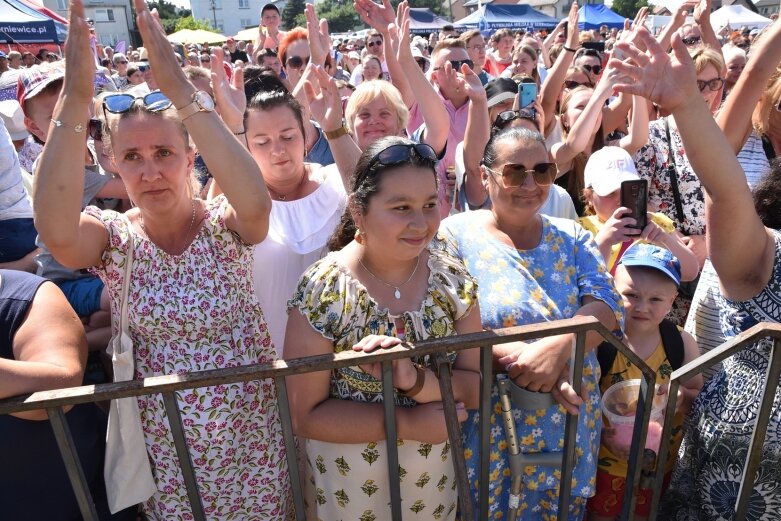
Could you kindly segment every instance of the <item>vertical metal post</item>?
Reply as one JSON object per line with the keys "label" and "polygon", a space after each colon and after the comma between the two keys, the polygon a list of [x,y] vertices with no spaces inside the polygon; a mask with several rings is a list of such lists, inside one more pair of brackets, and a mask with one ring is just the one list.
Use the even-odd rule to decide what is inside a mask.
{"label": "vertical metal post", "polygon": [[[662,430],[660,448],[657,458],[657,463],[648,519],[656,519],[662,490],[665,470],[665,465],[668,455],[672,432],[676,401],[677,400],[668,398],[668,403],[665,412],[665,422]],[[674,377],[674,372],[670,379],[669,396],[677,396],[678,389],[680,384],[679,380]]]}
{"label": "vertical metal post", "polygon": [[402,521],[400,488],[399,465],[397,442],[397,431],[395,417],[395,400],[393,382],[393,367],[391,361],[382,362],[382,373],[383,401],[385,415],[386,449],[388,462],[389,482],[390,488],[391,516],[393,521]]}
{"label": "vertical metal post", "polygon": [[[568,521],[569,507],[571,496],[571,485],[575,456],[578,420],[580,416],[567,415],[565,424],[564,449],[561,471],[559,497],[558,521]],[[585,348],[585,332],[578,332],[573,343],[572,364],[570,375],[571,386],[579,396],[582,388],[582,378]]]}
{"label": "vertical metal post", "polygon": [[489,504],[489,483],[488,478],[490,471],[490,419],[492,414],[491,405],[491,396],[493,385],[493,359],[492,346],[481,347],[481,386],[480,390],[479,429],[480,460],[479,467],[479,520],[488,520]]}
{"label": "vertical metal post", "polygon": [[59,450],[61,455],[81,513],[84,519],[88,521],[98,521],[98,516],[76,448],[64,413],[61,407],[46,408]]}
{"label": "vertical metal post", "polygon": [[637,404],[628,464],[622,510],[620,519],[630,521],[634,519],[636,500],[636,493],[642,468],[642,462],[644,458],[645,446],[655,390],[655,382],[650,384],[644,377],[641,381]]}
{"label": "vertical metal post", "polygon": [[175,393],[171,392],[161,392],[171,432],[175,446],[192,511],[192,515],[196,521],[207,521],[203,508],[191,459],[182,425],[182,420]]}
{"label": "vertical metal post", "polygon": [[286,458],[294,502],[296,521],[305,521],[305,511],[303,491],[298,466],[296,442],[293,431],[289,402],[285,381],[285,377],[277,377],[275,380],[277,392],[278,406],[282,427],[286,453]]}
{"label": "vertical metal post", "polygon": [[765,379],[762,399],[750,442],[747,461],[745,465],[737,500],[735,519],[746,519],[750,499],[754,489],[754,480],[758,469],[768,425],[774,402],[774,396],[778,386],[778,380],[781,373],[781,357],[775,355],[781,341],[773,338],[773,345],[770,351],[768,368]]}

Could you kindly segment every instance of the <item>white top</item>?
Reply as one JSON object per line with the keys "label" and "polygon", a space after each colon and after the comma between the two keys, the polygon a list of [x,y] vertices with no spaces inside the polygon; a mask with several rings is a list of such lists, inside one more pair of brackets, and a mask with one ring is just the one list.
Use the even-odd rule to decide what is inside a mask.
{"label": "white top", "polygon": [[282,357],[287,319],[287,302],[292,297],[301,276],[310,265],[325,256],[327,252],[326,244],[341,219],[347,200],[347,196],[339,171],[333,167],[319,170],[326,177],[315,191],[302,199],[291,201],[272,201],[268,235],[264,241],[254,247],[253,274],[255,291],[279,357]]}
{"label": "white top", "polygon": [[33,218],[33,213],[31,203],[24,185],[19,160],[10,136],[1,118],[0,121],[0,220],[5,220],[23,218]]}
{"label": "white top", "polygon": [[762,180],[770,169],[770,165],[764,150],[760,135],[754,130],[750,134],[745,144],[736,156],[744,171],[749,188],[753,190]]}

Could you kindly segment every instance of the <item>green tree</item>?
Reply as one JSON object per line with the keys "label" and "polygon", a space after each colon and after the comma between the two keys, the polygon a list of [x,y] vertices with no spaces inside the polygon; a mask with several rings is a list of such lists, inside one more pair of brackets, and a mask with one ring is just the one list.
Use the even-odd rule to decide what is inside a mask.
{"label": "green tree", "polygon": [[148,2],[149,9],[157,9],[161,22],[166,33],[169,34],[175,31],[177,22],[181,19],[191,16],[191,10],[187,9],[183,9],[178,7],[172,3],[165,0],[157,0]]}
{"label": "green tree", "polygon": [[[329,31],[333,33],[348,32],[353,30],[357,27],[361,27],[361,21],[351,2],[335,0],[323,0],[316,3],[316,11],[318,19],[323,18],[328,19]],[[302,10],[295,18],[295,25],[305,27],[306,23],[305,15]]]}
{"label": "green tree", "polygon": [[303,16],[306,4],[305,0],[289,0],[281,14],[281,24],[285,30],[289,30],[297,25],[296,18],[299,14]]}
{"label": "green tree", "polygon": [[179,18],[176,22],[174,30],[179,31],[184,29],[199,30],[204,30],[217,33],[212,27],[211,23],[208,20],[194,19],[191,15],[183,18]]}
{"label": "green tree", "polygon": [[651,4],[646,0],[614,0],[611,9],[620,15],[631,20],[634,18],[638,11],[643,7],[651,7]]}

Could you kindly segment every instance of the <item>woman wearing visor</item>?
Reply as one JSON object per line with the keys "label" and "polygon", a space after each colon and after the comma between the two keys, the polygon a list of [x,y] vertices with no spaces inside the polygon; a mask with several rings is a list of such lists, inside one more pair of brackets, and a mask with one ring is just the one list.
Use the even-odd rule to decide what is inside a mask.
{"label": "woman wearing visor", "polygon": [[[101,277],[109,291],[117,325],[125,269],[132,254],[127,301],[127,323],[133,343],[136,378],[270,362],[276,358],[247,268],[252,263],[252,245],[266,237],[271,200],[258,168],[248,152],[217,115],[211,98],[187,81],[161,28],[142,0],[135,1],[140,31],[161,89],[138,99],[128,94],[106,95],[102,104],[106,125],[103,136],[135,207],[124,215],[90,207],[80,213],[81,182],[94,64],[79,57],[89,54],[89,33],[81,0],[72,0],[65,83],[53,116],[47,147],[40,160],[34,203],[37,229],[59,262],[71,268],[88,268]],[[183,425],[205,513],[211,519],[286,519],[290,497],[285,456],[273,382],[266,380],[182,391],[178,395]],[[192,515],[162,399],[155,395],[138,398],[141,425],[157,489],[142,507],[148,519],[159,520]],[[190,136],[225,193],[207,203],[193,196],[191,179],[194,155]]]}

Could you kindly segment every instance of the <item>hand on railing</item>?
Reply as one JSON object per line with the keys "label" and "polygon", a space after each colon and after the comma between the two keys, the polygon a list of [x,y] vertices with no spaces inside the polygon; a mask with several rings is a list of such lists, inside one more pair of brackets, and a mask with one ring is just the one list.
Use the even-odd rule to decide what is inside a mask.
{"label": "hand on railing", "polygon": [[[410,389],[415,385],[417,378],[417,371],[410,358],[393,360],[393,387],[400,389]],[[370,353],[379,348],[387,349],[398,345],[403,342],[398,338],[382,335],[369,335],[353,346],[353,350]],[[382,363],[378,362],[370,364],[363,364],[359,366],[364,372],[372,376],[378,380],[382,380]]]}

